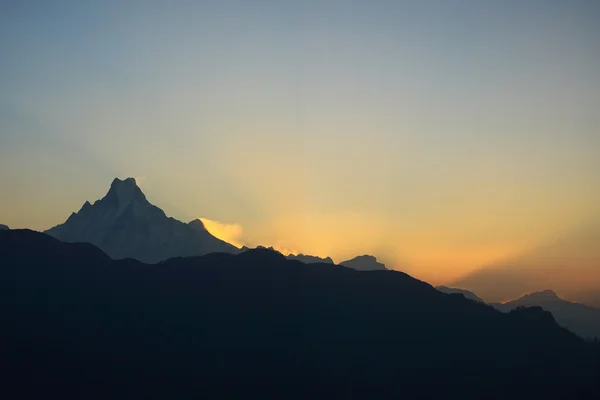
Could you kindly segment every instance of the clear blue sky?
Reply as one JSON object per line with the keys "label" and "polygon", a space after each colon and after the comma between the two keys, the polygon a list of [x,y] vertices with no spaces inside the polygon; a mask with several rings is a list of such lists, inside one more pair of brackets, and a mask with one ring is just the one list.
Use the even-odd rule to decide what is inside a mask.
{"label": "clear blue sky", "polygon": [[59,223],[86,201],[102,197],[114,177],[136,176],[150,200],[178,219],[207,218],[220,222],[239,243],[276,245],[280,248],[340,258],[368,252],[430,280],[450,278],[476,266],[523,251],[600,215],[600,1],[234,1],[50,1],[2,0],[0,12],[0,223],[43,230]]}

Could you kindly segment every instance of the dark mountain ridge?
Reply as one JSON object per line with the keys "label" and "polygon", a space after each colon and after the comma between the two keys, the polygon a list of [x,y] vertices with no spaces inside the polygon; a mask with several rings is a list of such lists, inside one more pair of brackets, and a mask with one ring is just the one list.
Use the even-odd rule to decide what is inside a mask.
{"label": "dark mountain ridge", "polygon": [[65,223],[44,232],[64,242],[86,242],[96,245],[114,259],[134,258],[144,262],[153,263],[177,256],[193,256],[216,252],[228,252],[237,253],[239,249],[213,236],[207,231],[199,220],[187,224],[166,216],[162,210],[149,202],[132,177],[122,180],[117,178],[112,182],[111,187],[106,196],[92,204],[86,201],[79,212],[71,214]]}
{"label": "dark mountain ridge", "polygon": [[332,258],[331,257],[327,257],[323,258],[317,256],[307,255],[301,253],[296,255],[294,254],[289,254],[289,255],[285,257],[290,260],[297,260],[302,262],[306,264],[311,263],[319,263],[334,264],[334,262]]}
{"label": "dark mountain ridge", "polygon": [[523,308],[506,314],[465,299],[462,295],[445,294],[401,272],[379,270],[365,272],[328,264],[304,264],[267,249],[255,249],[240,254],[216,253],[197,257],[169,259],[153,266],[129,259],[115,261],[89,243],[64,243],[38,232],[0,231],[0,300],[4,306],[0,345],[3,361],[0,373],[4,393],[17,393],[19,398],[58,396],[62,398],[194,398],[203,395],[234,397],[334,397],[373,398],[403,395],[408,398],[459,395],[463,398],[525,398],[533,394],[547,398],[583,398],[594,393],[598,370],[593,347],[556,324],[551,315],[538,308]]}
{"label": "dark mountain ridge", "polygon": [[[362,271],[387,270],[384,264],[378,262],[375,256],[369,255],[361,255],[349,260],[343,261],[339,264],[344,266],[350,268]],[[317,264],[321,263],[328,264],[336,264],[331,257],[321,257],[299,253],[298,255],[291,253],[284,257],[290,260],[295,260],[307,264]],[[273,247],[257,246],[256,249],[266,249],[276,251]],[[251,250],[248,246],[242,246],[241,251],[246,251]]]}

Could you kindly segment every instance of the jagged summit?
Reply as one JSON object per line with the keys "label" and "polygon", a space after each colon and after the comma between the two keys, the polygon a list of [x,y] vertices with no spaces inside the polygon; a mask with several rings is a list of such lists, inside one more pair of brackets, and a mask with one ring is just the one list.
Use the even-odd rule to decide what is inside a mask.
{"label": "jagged summit", "polygon": [[201,221],[193,221],[189,224],[167,217],[163,211],[149,202],[133,178],[122,179],[116,178],[112,182],[109,190],[105,197],[91,204],[86,200],[79,212],[71,214],[65,223],[50,229],[46,233],[62,241],[69,242],[87,242],[96,245],[113,258],[134,258],[144,262],[153,263],[174,257],[194,256],[214,252],[224,252],[237,253],[239,249],[211,235],[204,227]]}
{"label": "jagged summit", "polygon": [[127,178],[124,180],[120,180],[119,178],[115,178],[112,183],[109,191],[107,197],[114,199],[122,205],[127,205],[134,201],[147,201],[145,196],[137,184],[136,180],[133,178]]}
{"label": "jagged summit", "polygon": [[120,193],[133,192],[137,189],[140,193],[141,191],[135,179],[130,177],[123,180],[116,178],[112,181],[110,188],[109,193],[113,192]]}
{"label": "jagged summit", "polygon": [[111,187],[117,185],[138,186],[136,181],[135,178],[131,177],[126,178],[122,180],[117,177],[112,181]]}
{"label": "jagged summit", "polygon": [[332,258],[331,257],[327,257],[323,258],[316,256],[300,253],[296,255],[294,254],[289,254],[286,258],[290,260],[296,260],[307,264],[312,263],[321,263],[334,264],[334,262]]}

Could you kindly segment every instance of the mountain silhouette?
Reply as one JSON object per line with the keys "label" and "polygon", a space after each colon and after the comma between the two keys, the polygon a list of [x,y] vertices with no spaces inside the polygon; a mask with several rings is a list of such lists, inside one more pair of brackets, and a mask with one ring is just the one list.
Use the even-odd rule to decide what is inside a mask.
{"label": "mountain silhouette", "polygon": [[66,222],[44,232],[64,242],[85,242],[93,244],[101,249],[114,259],[132,258],[149,263],[155,263],[169,258],[200,255],[212,252],[239,252],[236,247],[212,236],[199,220],[186,224],[173,218],[167,217],[163,211],[149,202],[132,177],[122,180],[117,178],[112,183],[110,189],[105,197],[97,201],[93,205],[86,201],[80,211],[71,215]]}
{"label": "mountain silhouette", "polygon": [[[346,261],[341,262],[339,265],[361,271],[387,270],[384,264],[377,262],[376,257],[369,255],[362,255]],[[289,260],[299,261],[306,264],[317,264],[321,263],[328,264],[336,264],[331,257],[326,257],[324,258],[312,255],[298,254],[293,254],[291,253],[285,257]],[[257,246],[256,249],[267,249],[276,251],[273,247]],[[252,250],[248,246],[242,246],[241,251],[245,251]]]}
{"label": "mountain silhouette", "polygon": [[515,309],[518,307],[525,307],[538,306],[552,313],[558,324],[570,330],[580,336],[587,339],[600,338],[600,309],[581,304],[568,301],[561,298],[554,292],[550,290],[546,290],[525,295],[516,300],[504,303],[495,303],[490,305],[499,310],[507,312]]}
{"label": "mountain silhouette", "polygon": [[63,243],[47,235],[25,230],[0,231],[0,301],[3,305],[0,350],[2,357],[0,376],[4,398],[192,398],[207,397],[234,398],[383,398],[431,398],[435,396],[470,398],[585,398],[597,390],[598,349],[557,325],[551,314],[539,308],[521,308],[506,314],[455,294],[446,294],[401,272],[383,270],[364,272],[329,264],[304,264],[267,249],[255,249],[238,254],[216,253],[195,257],[170,259],[151,266],[132,259],[114,260],[95,246],[85,243]]}
{"label": "mountain silhouette", "polygon": [[361,255],[363,256],[358,256],[350,260],[344,261],[339,264],[359,271],[368,271],[383,270],[387,270],[384,264],[377,262],[376,257],[368,255]]}
{"label": "mountain silhouette", "polygon": [[462,294],[465,298],[473,300],[477,302],[479,302],[483,303],[485,302],[474,293],[470,291],[456,288],[452,288],[445,286],[437,286],[436,289],[444,293],[451,294]]}
{"label": "mountain silhouette", "polygon": [[334,260],[330,257],[322,258],[317,256],[307,255],[301,253],[296,255],[292,254],[289,254],[289,255],[285,257],[289,260],[296,260],[307,264],[310,263],[319,263],[334,264]]}
{"label": "mountain silhouette", "polygon": [[[306,264],[313,263],[319,263],[334,264],[334,260],[330,257],[322,258],[317,256],[307,255],[301,253],[296,255],[291,253],[284,257],[290,260],[294,260],[299,261]],[[266,249],[276,251],[272,246],[268,247],[259,245],[255,249]],[[241,249],[242,252],[248,251],[252,249],[244,245]]]}
{"label": "mountain silhouette", "polygon": [[255,248],[251,248],[245,245],[241,247],[240,252],[245,252],[253,250],[268,250],[282,254],[273,248],[275,247],[269,246],[269,247],[261,245],[256,246]]}
{"label": "mountain silhouette", "polygon": [[0,230],[9,230],[9,227],[6,225],[0,224]]}
{"label": "mountain silhouette", "polygon": [[191,221],[188,224],[189,227],[198,232],[203,232],[207,231],[203,222],[199,219],[195,219]]}

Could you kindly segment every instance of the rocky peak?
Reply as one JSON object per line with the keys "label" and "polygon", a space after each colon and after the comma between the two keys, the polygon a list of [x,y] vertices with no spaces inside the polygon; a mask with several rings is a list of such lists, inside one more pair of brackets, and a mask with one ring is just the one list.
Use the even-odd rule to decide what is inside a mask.
{"label": "rocky peak", "polygon": [[201,232],[205,232],[206,230],[204,223],[199,218],[191,221],[188,224],[193,230]]}
{"label": "rocky peak", "polygon": [[115,178],[112,183],[109,191],[103,200],[116,205],[118,210],[116,216],[121,215],[126,208],[133,203],[144,206],[149,206],[149,204],[140,188],[138,187],[134,178],[128,178],[124,180],[120,180],[119,178]]}
{"label": "rocky peak", "polygon": [[141,190],[138,186],[134,178],[128,178],[124,180],[120,180],[119,178],[115,178],[112,183],[109,191],[107,195],[112,195],[117,197],[119,201],[125,203],[129,203],[137,197],[141,197],[145,198]]}

